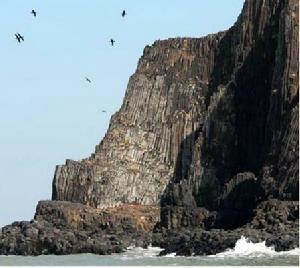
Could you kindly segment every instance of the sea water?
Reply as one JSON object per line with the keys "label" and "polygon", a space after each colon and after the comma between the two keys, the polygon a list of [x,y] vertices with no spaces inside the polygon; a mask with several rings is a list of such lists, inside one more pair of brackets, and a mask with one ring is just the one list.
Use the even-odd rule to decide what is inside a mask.
{"label": "sea water", "polygon": [[29,266],[33,265],[46,266],[51,265],[70,266],[83,266],[87,265],[92,266],[134,266],[138,265],[147,266],[217,266],[221,265],[234,266],[244,265],[267,266],[271,265],[276,266],[299,266],[299,248],[285,252],[277,252],[271,247],[266,247],[265,242],[255,243],[248,241],[244,236],[236,242],[235,248],[215,255],[205,256],[195,256],[187,257],[175,256],[175,254],[171,254],[161,257],[157,256],[162,249],[154,247],[150,247],[146,249],[129,247],[126,252],[119,254],[115,254],[103,256],[88,254],[82,254],[58,256],[52,255],[45,255],[34,257],[28,256],[0,256],[0,266],[6,266],[15,265],[13,266],[24,265]]}

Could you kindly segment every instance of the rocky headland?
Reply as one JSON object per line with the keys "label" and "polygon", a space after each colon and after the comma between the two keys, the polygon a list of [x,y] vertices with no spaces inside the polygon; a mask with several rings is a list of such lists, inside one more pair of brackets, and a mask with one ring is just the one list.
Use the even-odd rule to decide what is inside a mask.
{"label": "rocky headland", "polygon": [[29,222],[16,222],[0,230],[0,254],[28,255],[86,253],[107,254],[122,252],[130,245],[146,247],[150,244],[164,248],[161,254],[174,253],[185,256],[214,254],[233,247],[238,239],[243,235],[256,242],[265,241],[268,246],[274,246],[277,251],[288,250],[299,246],[299,70],[299,4],[297,0],[246,0],[242,12],[237,21],[229,30],[201,38],[175,38],[156,42],[145,48],[136,71],[130,78],[122,106],[118,112],[112,116],[109,128],[104,138],[91,156],[80,161],[67,160],[65,165],[57,166],[54,177],[52,201],[39,201],[34,219]]}

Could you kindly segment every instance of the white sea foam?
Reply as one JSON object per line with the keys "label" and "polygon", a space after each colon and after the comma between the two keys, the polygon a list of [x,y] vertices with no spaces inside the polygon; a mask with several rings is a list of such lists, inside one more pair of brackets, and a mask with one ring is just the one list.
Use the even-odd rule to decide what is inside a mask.
{"label": "white sea foam", "polygon": [[[44,255],[35,257],[25,256],[4,256],[0,258],[0,266],[20,265],[25,266],[39,265],[43,266],[51,264],[57,266],[81,265],[82,266],[124,266],[172,266],[176,265],[185,266],[216,266],[225,265],[229,266],[254,265],[260,266],[267,265],[272,265],[299,266],[299,249],[294,250],[283,254],[291,254],[286,256],[280,256],[284,253],[274,253],[271,249],[272,254],[258,256],[256,255],[250,255],[250,257],[233,253],[227,257],[219,257],[223,253],[209,257],[203,256],[182,257],[182,256],[175,257],[174,254],[169,254],[169,257],[156,257],[162,249],[155,247],[142,248],[130,247],[126,252],[119,254],[115,254],[103,256],[91,254],[80,254],[60,256],[52,255]],[[246,244],[250,243],[244,237]],[[244,239],[240,239],[239,243]],[[244,252],[241,249],[240,252]]]}
{"label": "white sea foam", "polygon": [[[214,255],[210,255],[206,257],[212,258],[217,257],[217,258],[246,257],[274,257],[282,255],[283,256],[299,256],[300,252],[299,247],[289,251],[276,252],[274,248],[266,246],[265,242],[255,243],[251,242],[247,237],[242,236],[236,243],[235,247],[233,249],[229,249],[224,252]],[[121,254],[121,259],[126,260],[130,260],[146,258],[152,258],[157,257],[162,250],[162,248],[149,246],[148,248],[134,247],[132,246],[127,248],[127,251]],[[169,258],[178,257],[175,253],[171,253],[164,256],[164,258]],[[193,256],[190,258],[199,258],[199,256]]]}
{"label": "white sea foam", "polygon": [[250,241],[250,240],[243,236],[236,242],[236,243],[235,247],[224,252],[209,256],[210,257],[231,257],[250,256],[261,257],[265,256],[286,255],[294,255],[299,256],[300,252],[299,248],[296,248],[292,250],[288,251],[276,252],[274,248],[275,247],[268,247],[265,245],[265,241],[258,243],[254,243]]}
{"label": "white sea foam", "polygon": [[176,257],[176,253],[170,253],[164,256],[165,257]]}
{"label": "white sea foam", "polygon": [[149,246],[148,248],[135,247],[129,246],[131,247],[128,247],[126,252],[124,253],[122,253],[122,255],[121,259],[127,260],[141,258],[148,258],[157,257],[159,253],[163,250],[162,248]]}

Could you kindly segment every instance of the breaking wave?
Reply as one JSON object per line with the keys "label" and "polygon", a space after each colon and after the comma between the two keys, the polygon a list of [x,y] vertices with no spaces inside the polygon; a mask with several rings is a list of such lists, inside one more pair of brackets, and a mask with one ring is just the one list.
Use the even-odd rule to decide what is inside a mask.
{"label": "breaking wave", "polygon": [[296,248],[292,250],[288,251],[276,252],[274,248],[275,247],[268,247],[265,245],[265,241],[257,243],[253,243],[247,238],[243,236],[236,242],[236,243],[235,247],[233,249],[229,249],[224,252],[216,254],[217,255],[211,255],[208,257],[232,257],[253,256],[258,257],[269,256],[290,255],[290,256],[294,255],[299,256],[300,252],[299,248]]}
{"label": "breaking wave", "polygon": [[[242,236],[236,243],[234,249],[229,249],[224,252],[215,255],[203,256],[193,256],[188,258],[213,258],[218,257],[216,258],[247,257],[266,257],[289,256],[300,256],[300,249],[298,248],[288,251],[276,252],[274,247],[266,247],[265,241],[257,243],[253,243],[246,237]],[[127,260],[139,258],[150,258],[157,257],[163,249],[158,247],[151,247],[146,248],[136,247],[129,247],[126,252],[122,253],[122,259],[127,259]],[[164,256],[162,258],[168,257],[166,258],[174,257],[179,258],[179,256],[176,256],[176,253],[171,253]]]}
{"label": "breaking wave", "polygon": [[149,246],[148,248],[134,247],[128,247],[126,252],[122,253],[121,255],[122,255],[121,259],[128,259],[145,258],[145,257],[148,258],[157,257],[159,253],[163,250],[162,248]]}
{"label": "breaking wave", "polygon": [[157,257],[162,249],[157,247],[149,247],[146,249],[138,247],[129,247],[126,252],[104,256],[91,254],[81,254],[57,256],[55,255],[43,255],[35,257],[31,256],[0,256],[0,266],[14,266],[18,265],[27,266],[38,265],[43,266],[50,265],[67,266],[71,265],[75,266],[79,265],[84,266],[135,266],[196,266],[237,266],[254,265],[259,266],[272,265],[277,266],[281,265],[288,266],[299,266],[299,248],[286,252],[275,252],[273,248],[266,247],[264,242],[260,243],[253,243],[249,241],[244,236],[236,242],[235,248],[216,255],[206,256],[195,256],[187,257],[177,256],[173,253],[163,257]]}

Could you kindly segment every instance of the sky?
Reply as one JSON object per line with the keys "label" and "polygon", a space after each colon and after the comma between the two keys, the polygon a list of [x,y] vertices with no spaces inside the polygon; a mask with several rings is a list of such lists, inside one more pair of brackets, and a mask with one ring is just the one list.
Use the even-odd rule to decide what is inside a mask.
{"label": "sky", "polygon": [[[89,156],[105,134],[109,124],[110,116],[118,110],[121,105],[129,78],[134,72],[144,47],[152,44],[155,40],[176,37],[198,37],[228,29],[236,20],[242,8],[244,0],[111,0],[0,0],[0,40],[1,44],[0,55],[0,221],[0,227],[18,220],[32,220],[38,200],[51,200],[51,187],[55,166],[64,163],[66,159],[79,160]],[[18,32],[25,37],[25,42],[19,44],[13,35]],[[129,15],[122,19],[121,12],[124,8]],[[110,37],[116,41],[114,48],[109,43]],[[38,12],[36,18],[30,13],[33,8]],[[91,78],[92,84],[85,81],[84,77]]]}

